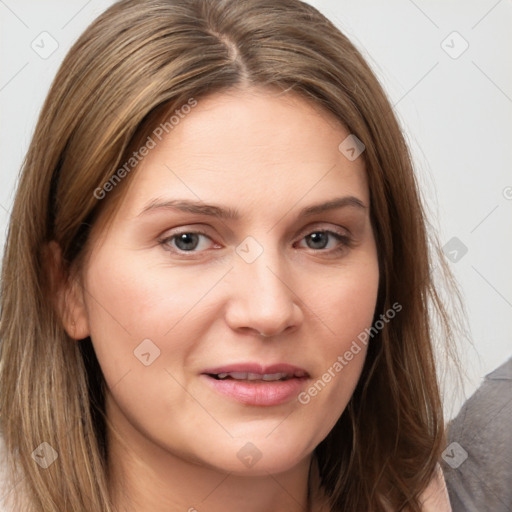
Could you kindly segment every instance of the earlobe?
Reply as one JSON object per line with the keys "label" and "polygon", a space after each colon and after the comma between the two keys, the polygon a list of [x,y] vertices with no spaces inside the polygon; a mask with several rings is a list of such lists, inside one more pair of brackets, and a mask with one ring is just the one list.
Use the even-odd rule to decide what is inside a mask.
{"label": "earlobe", "polygon": [[84,298],[83,287],[80,282],[78,274],[65,268],[62,259],[62,252],[59,245],[54,241],[48,244],[45,256],[45,265],[49,276],[51,293],[56,312],[59,317],[63,327],[70,338],[77,340],[84,339],[90,335],[88,317]]}

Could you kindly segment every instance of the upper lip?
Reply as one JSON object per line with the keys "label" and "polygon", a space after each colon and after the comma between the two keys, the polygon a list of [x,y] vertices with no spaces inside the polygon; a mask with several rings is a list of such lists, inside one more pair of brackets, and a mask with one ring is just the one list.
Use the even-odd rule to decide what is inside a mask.
{"label": "upper lip", "polygon": [[303,368],[294,365],[283,363],[272,364],[267,366],[257,363],[247,362],[249,363],[236,363],[204,369],[202,374],[217,375],[223,373],[230,373],[234,372],[249,373],[263,375],[283,373],[293,376],[295,375],[300,376],[309,377],[308,372]]}

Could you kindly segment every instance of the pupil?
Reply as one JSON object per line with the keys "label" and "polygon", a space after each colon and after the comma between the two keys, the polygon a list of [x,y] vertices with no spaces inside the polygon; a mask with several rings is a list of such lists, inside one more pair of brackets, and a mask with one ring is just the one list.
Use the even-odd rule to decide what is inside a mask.
{"label": "pupil", "polygon": [[192,250],[196,248],[198,244],[198,235],[193,233],[183,233],[176,238],[176,245],[179,249],[187,251],[188,250]]}
{"label": "pupil", "polygon": [[326,233],[321,232],[317,232],[311,234],[307,237],[310,242],[311,240],[311,244],[309,244],[309,248],[321,249],[325,248],[327,244],[328,238]]}

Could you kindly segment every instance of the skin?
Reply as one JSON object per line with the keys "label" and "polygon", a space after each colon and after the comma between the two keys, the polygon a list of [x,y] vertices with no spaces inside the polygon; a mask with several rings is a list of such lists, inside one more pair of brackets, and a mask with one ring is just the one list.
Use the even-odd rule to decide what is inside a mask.
{"label": "skin", "polygon": [[[366,351],[365,346],[306,406],[293,399],[281,405],[265,407],[243,404],[215,392],[200,374],[207,367],[251,361],[267,364],[286,362],[306,369],[310,377],[304,388],[317,381],[351,345],[359,333],[371,326],[377,295],[379,277],[376,245],[370,222],[369,194],[363,157],[350,162],[337,148],[350,133],[332,117],[298,96],[253,88],[212,95],[203,99],[139,164],[110,223],[95,224],[89,243],[90,252],[76,282],[66,290],[66,327],[73,339],[90,336],[108,386],[106,409],[111,426],[109,463],[115,500],[120,510],[147,511],[205,511],[290,512],[307,510],[308,473],[314,448],[324,439],[344,410],[359,379]],[[240,218],[235,220],[159,207],[140,214],[149,203],[169,199],[192,200],[238,210]],[[346,196],[356,197],[365,207],[350,205],[299,218],[302,208]],[[204,231],[195,252],[180,251],[172,234]],[[161,354],[147,367],[133,353],[145,338],[159,348]],[[264,250],[251,264],[245,261],[235,250],[249,236]],[[250,441],[262,456],[251,468],[242,463],[236,453]],[[329,234],[325,249],[313,244],[309,235],[328,230],[348,237],[348,244]]]}

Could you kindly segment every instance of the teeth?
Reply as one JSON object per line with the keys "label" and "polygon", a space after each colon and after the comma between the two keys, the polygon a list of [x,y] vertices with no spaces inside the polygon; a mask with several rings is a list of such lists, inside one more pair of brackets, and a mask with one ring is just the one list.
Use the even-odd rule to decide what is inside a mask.
{"label": "teeth", "polygon": [[273,381],[283,379],[287,377],[287,374],[285,373],[279,373],[275,374],[265,374],[262,376],[262,380],[267,381]]}
{"label": "teeth", "polygon": [[[270,381],[276,381],[286,379],[289,377],[287,373],[283,373],[265,374],[261,375],[261,374],[246,372],[225,372],[217,374],[217,378],[222,380],[227,378],[228,376],[236,380],[244,380],[253,381],[257,380]],[[304,372],[299,372],[303,375],[296,374],[294,375],[300,377],[305,375]]]}
{"label": "teeth", "polygon": [[237,380],[247,380],[248,376],[248,373],[246,372],[230,372],[228,375]]}

